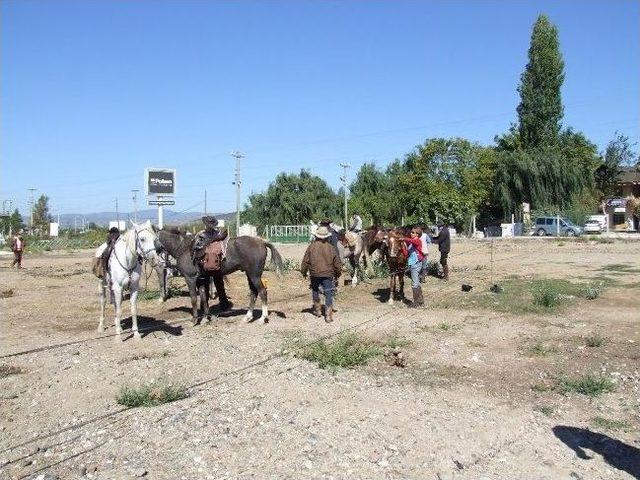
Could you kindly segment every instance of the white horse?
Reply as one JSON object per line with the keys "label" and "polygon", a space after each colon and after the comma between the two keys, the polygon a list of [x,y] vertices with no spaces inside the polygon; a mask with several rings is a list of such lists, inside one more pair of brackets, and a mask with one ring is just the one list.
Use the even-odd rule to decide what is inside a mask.
{"label": "white horse", "polygon": [[[122,311],[121,306],[124,287],[128,287],[130,291],[130,296],[132,323],[132,331],[135,339],[140,339],[137,321],[137,297],[142,268],[142,264],[139,260],[140,256],[149,261],[155,266],[162,261],[156,251],[156,234],[150,222],[139,224],[132,223],[133,227],[120,236],[116,242],[108,261],[108,266],[104,276],[99,282],[100,303],[101,309],[98,332],[104,332],[104,318],[107,287],[111,286],[111,300],[115,305],[115,319],[116,339],[120,339],[122,331],[121,322]],[[100,257],[107,246],[106,243],[101,245],[95,253],[95,257]]]}

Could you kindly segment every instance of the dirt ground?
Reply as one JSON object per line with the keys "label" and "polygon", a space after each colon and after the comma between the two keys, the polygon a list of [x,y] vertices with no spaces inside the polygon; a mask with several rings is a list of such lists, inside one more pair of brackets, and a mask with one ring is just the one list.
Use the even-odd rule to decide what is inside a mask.
{"label": "dirt ground", "polygon": [[[1,315],[0,388],[0,478],[184,479],[315,478],[464,479],[640,479],[640,242],[528,239],[517,241],[454,241],[450,261],[453,271],[449,283],[430,276],[423,285],[427,307],[415,310],[400,302],[389,307],[385,278],[339,288],[336,321],[330,325],[308,313],[310,302],[308,286],[294,270],[281,279],[266,271],[271,311],[269,324],[245,322],[247,281],[240,272],[229,277],[229,292],[235,308],[207,325],[191,326],[187,291],[161,304],[158,299],[140,300],[138,310],[144,337],[138,342],[126,334],[122,342],[113,335],[113,309],[109,309],[106,334],[96,334],[98,319],[97,283],[90,271],[91,251],[27,255],[23,271],[10,270],[5,256],[0,271]],[[338,334],[345,329],[402,353],[406,366],[395,366],[383,355],[352,369],[325,370],[300,357],[290,341]],[[167,382],[189,386],[187,398],[155,407],[126,409],[115,401],[122,386]],[[528,284],[541,279],[564,279],[576,285],[601,285],[594,300],[566,294],[557,308],[534,307]],[[558,387],[587,376],[611,383],[612,390],[593,397]],[[277,245],[283,257],[299,262],[305,247],[301,245]],[[501,294],[488,291],[493,283],[505,287]],[[154,275],[149,276],[148,290],[157,289]],[[131,327],[126,302],[124,327]],[[461,283],[473,286],[472,292],[461,292]]]}

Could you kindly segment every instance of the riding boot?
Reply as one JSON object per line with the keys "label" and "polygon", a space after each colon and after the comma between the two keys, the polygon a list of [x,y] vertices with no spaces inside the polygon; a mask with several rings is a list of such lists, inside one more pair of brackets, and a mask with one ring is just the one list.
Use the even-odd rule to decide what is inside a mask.
{"label": "riding boot", "polygon": [[313,315],[317,317],[321,317],[322,315],[322,309],[320,301],[314,301],[313,306],[313,312],[312,310]]}
{"label": "riding boot", "polygon": [[333,308],[330,306],[326,306],[325,309],[325,322],[328,323],[329,323],[333,322]]}
{"label": "riding boot", "polygon": [[409,304],[409,308],[417,308],[421,305],[420,301],[421,291],[421,287],[419,286],[417,287],[412,287],[413,301]]}
{"label": "riding boot", "polygon": [[444,265],[443,268],[443,275],[442,279],[445,281],[448,281],[449,279],[449,267],[448,265]]}
{"label": "riding boot", "polygon": [[421,286],[420,285],[417,289],[418,293],[417,302],[419,306],[423,306],[424,305],[424,301],[423,294]]}

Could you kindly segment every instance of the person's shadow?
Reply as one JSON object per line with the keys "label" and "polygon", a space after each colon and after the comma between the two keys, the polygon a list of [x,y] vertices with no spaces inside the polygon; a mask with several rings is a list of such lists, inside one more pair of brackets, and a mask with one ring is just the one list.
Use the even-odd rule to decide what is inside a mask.
{"label": "person's shadow", "polygon": [[640,479],[640,449],[637,448],[603,434],[591,431],[581,428],[557,425],[552,429],[557,438],[574,450],[579,458],[587,460],[591,458],[584,449],[588,449],[601,455],[608,464],[617,469],[627,472],[636,479]]}

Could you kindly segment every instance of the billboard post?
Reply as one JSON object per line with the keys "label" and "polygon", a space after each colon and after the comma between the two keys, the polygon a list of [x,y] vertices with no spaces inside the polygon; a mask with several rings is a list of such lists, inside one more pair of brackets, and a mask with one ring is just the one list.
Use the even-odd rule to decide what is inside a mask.
{"label": "billboard post", "polygon": [[158,228],[163,229],[164,218],[163,205],[174,205],[175,201],[176,169],[149,168],[145,170],[145,192],[148,199],[148,205],[158,205]]}

